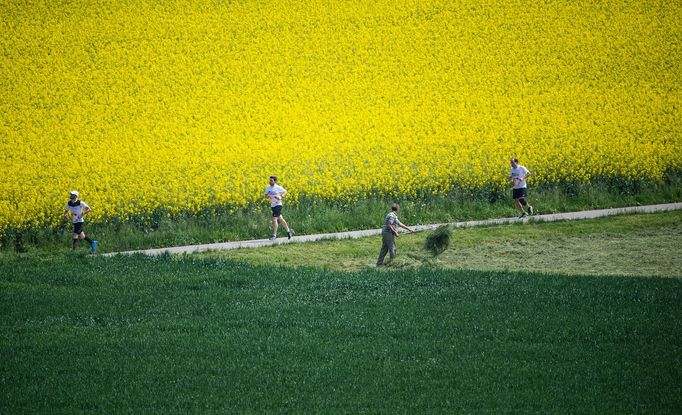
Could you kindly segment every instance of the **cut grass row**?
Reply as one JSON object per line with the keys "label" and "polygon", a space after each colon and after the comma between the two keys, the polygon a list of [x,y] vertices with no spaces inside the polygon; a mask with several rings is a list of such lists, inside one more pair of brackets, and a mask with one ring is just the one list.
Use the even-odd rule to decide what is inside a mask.
{"label": "cut grass row", "polygon": [[[662,213],[626,215],[588,220],[542,223],[534,222],[485,227],[461,228],[452,231],[452,242],[446,251],[435,257],[423,247],[428,233],[402,234],[398,239],[398,258],[386,269],[419,268],[438,268],[492,271],[518,271],[594,275],[663,276],[682,277],[682,210]],[[207,257],[244,260],[254,264],[273,264],[291,266],[312,266],[335,271],[358,271],[374,265],[381,244],[380,237],[371,237],[358,240],[339,240],[314,243],[281,245],[264,248],[209,252],[202,255]]]}
{"label": "cut grass row", "polygon": [[682,278],[609,278],[510,272],[446,270],[424,268],[379,272],[373,270],[340,273],[314,268],[263,266],[218,259],[131,256],[113,257],[63,256],[0,256],[0,413],[276,413],[403,412],[429,413],[484,412],[678,413],[682,405],[682,308]]}

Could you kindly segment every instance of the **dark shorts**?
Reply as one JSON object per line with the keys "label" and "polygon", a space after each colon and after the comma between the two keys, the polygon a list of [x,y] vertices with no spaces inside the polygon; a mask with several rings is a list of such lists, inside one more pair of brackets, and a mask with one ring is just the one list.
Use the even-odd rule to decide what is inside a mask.
{"label": "dark shorts", "polygon": [[513,199],[517,199],[525,197],[527,197],[527,195],[526,188],[520,188],[516,189],[513,189]]}
{"label": "dark shorts", "polygon": [[277,205],[279,206],[272,207],[272,217],[274,218],[279,217],[281,216],[282,206],[283,205]]}
{"label": "dark shorts", "polygon": [[79,234],[83,232],[85,223],[83,222],[78,222],[73,224],[74,226],[73,233],[75,234]]}

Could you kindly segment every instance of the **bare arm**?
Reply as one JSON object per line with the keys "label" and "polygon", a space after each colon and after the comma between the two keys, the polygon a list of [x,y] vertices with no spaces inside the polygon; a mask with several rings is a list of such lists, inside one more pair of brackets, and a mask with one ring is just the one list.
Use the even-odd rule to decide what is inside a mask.
{"label": "bare arm", "polygon": [[264,196],[265,199],[272,200],[276,200],[280,201],[287,193],[286,191],[281,192],[281,193],[273,195],[268,195],[267,192]]}
{"label": "bare arm", "polygon": [[531,174],[532,173],[528,172],[522,177],[518,177],[508,176],[508,179],[513,182],[517,181],[521,181],[525,180],[531,176]]}
{"label": "bare arm", "polygon": [[78,217],[80,219],[84,218],[92,209],[90,207],[86,207],[83,211]]}
{"label": "bare arm", "polygon": [[403,222],[397,221],[396,225],[397,224],[400,227],[412,233],[416,232],[415,231],[402,223]]}
{"label": "bare arm", "polygon": [[411,228],[406,225],[403,225],[401,222],[400,227],[406,230],[407,231],[414,233],[415,231],[415,230]]}
{"label": "bare arm", "polygon": [[399,226],[408,231],[412,233],[416,232],[415,231],[414,229],[410,228],[402,223],[399,223]]}

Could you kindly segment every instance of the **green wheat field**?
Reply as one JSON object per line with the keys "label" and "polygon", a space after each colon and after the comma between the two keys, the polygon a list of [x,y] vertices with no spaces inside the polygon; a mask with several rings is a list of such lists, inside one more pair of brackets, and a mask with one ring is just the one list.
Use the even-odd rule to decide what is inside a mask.
{"label": "green wheat field", "polygon": [[[453,243],[440,257],[416,265],[417,258],[427,257],[416,234],[399,240],[399,258],[380,272],[368,266],[345,272],[313,265],[317,256],[348,257],[355,246],[355,255],[362,255],[366,243],[373,247],[362,261],[371,263],[380,246],[377,239],[306,244],[313,266],[303,266],[292,250],[305,245],[280,246],[284,250],[242,250],[237,258],[220,257],[219,253],[173,257],[64,255],[7,254],[0,256],[0,413],[178,413],[621,413],[679,413],[682,406],[682,282],[680,278],[681,212],[623,216],[571,224],[545,223],[469,229],[453,232]],[[480,263],[511,233],[535,246],[545,245],[545,254],[554,259],[555,271],[485,269]],[[603,238],[604,253],[614,255],[633,246],[634,264],[648,262],[642,271],[608,268],[600,275],[602,260],[593,240]],[[594,272],[572,271],[570,256],[579,251],[594,261]],[[450,266],[458,251],[467,251],[472,270]],[[666,229],[666,236],[652,242],[653,235]],[[538,263],[531,251],[528,264]],[[271,264],[262,258],[270,251]]]}

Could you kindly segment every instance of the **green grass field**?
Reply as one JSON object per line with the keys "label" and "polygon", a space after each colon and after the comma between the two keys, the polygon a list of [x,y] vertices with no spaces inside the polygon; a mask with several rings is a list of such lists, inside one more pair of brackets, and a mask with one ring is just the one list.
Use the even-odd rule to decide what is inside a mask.
{"label": "green grass field", "polygon": [[[448,250],[435,257],[423,247],[428,232],[401,235],[397,240],[398,256],[386,269],[404,269],[437,268],[491,271],[518,271],[594,275],[667,276],[682,277],[682,210],[662,213],[627,215],[587,220],[539,223],[535,222],[485,227],[461,228],[452,231],[452,241]],[[357,271],[374,266],[381,244],[380,236],[355,240],[333,240],[312,244],[288,244],[264,248],[209,252],[201,255],[207,257],[244,260],[254,264],[273,264],[291,266],[314,266],[335,271]]]}
{"label": "green grass field", "polygon": [[[0,256],[0,413],[362,413],[488,413],[511,412],[570,413],[679,413],[682,408],[682,280],[679,276],[680,214],[674,213],[626,216],[589,221],[457,230],[452,248],[430,262],[407,255],[413,243],[416,251],[423,234],[399,240],[401,259],[386,272],[368,269],[347,273],[303,264],[289,249],[304,247],[291,245],[269,256],[276,265],[259,264],[252,258],[162,257],[10,254]],[[602,247],[613,254],[620,243],[627,254],[635,242],[647,241],[668,228],[666,235],[632,253],[633,261],[651,260],[645,271],[617,277],[618,265],[599,277],[572,270],[565,245],[584,250],[590,261],[598,259]],[[449,269],[447,255],[468,249],[471,268],[487,268],[474,263],[488,258],[492,268],[503,268],[508,259],[497,252],[518,236],[553,259],[537,272]],[[364,248],[351,245],[368,243],[371,264],[379,247],[372,239],[308,244],[312,265],[318,264],[317,256],[327,249],[331,258],[344,250],[364,267]],[[610,254],[613,264],[622,261]]]}

